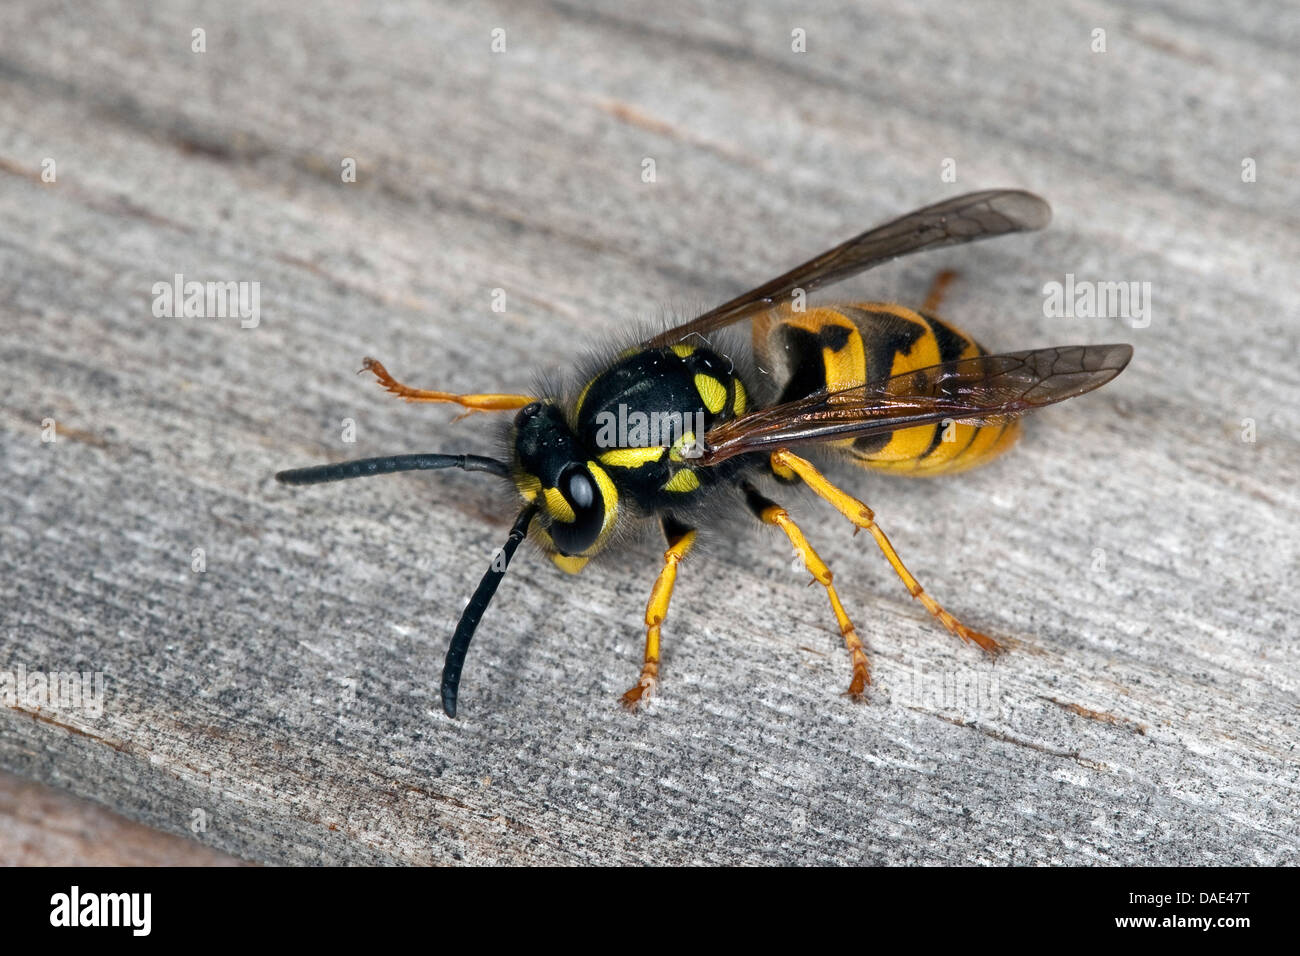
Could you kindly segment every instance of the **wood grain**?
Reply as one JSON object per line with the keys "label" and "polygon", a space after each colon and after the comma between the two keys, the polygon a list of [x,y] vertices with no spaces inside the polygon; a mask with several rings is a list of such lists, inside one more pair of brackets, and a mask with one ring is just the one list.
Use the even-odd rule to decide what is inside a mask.
{"label": "wood grain", "polygon": [[134,823],[87,800],[73,797],[62,791],[5,773],[0,773],[0,861],[7,866],[222,866],[243,865],[237,859],[189,840]]}
{"label": "wood grain", "polygon": [[[0,713],[0,768],[84,796],[141,823],[184,835],[202,810],[207,845],[249,860],[286,863],[842,863],[1295,864],[1300,861],[1297,434],[1300,177],[1294,60],[1300,21],[1295,5],[954,4],[434,3],[102,3],[74,8],[22,0],[0,6],[0,465],[0,671],[103,673],[104,713],[16,704]],[[1037,416],[1018,450],[984,471],[928,483],[846,473],[928,590],[969,623],[1016,645],[995,665],[933,625],[865,540],[812,500],[789,502],[829,566],[871,655],[876,682],[868,707],[843,699],[849,667],[825,603],[770,528],[725,535],[684,565],[665,633],[664,690],[649,712],[630,717],[614,703],[638,672],[642,615],[660,549],[648,542],[570,579],[528,554],[506,580],[470,655],[457,722],[442,717],[435,692],[449,631],[513,514],[483,475],[408,475],[304,490],[275,486],[276,469],[388,452],[494,452],[488,420],[397,402],[355,372],[366,354],[416,386],[463,391],[529,390],[536,375],[613,336],[721,301],[873,223],[957,192],[996,186],[1028,187],[1053,203],[1049,230],[892,264],[844,286],[843,296],[918,302],[936,268],[960,270],[943,313],[994,349],[1128,340],[1137,356],[1115,384]],[[1042,287],[1065,278],[1151,283],[1151,323],[1044,317]],[[260,320],[154,317],[153,286],[185,278],[260,283]]]}

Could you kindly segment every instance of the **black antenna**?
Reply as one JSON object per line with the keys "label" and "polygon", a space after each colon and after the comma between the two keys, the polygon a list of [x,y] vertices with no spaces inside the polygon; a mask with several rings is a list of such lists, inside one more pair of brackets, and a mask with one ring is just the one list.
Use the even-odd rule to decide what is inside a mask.
{"label": "black antenna", "polygon": [[454,718],[456,714],[459,681],[469,646],[482,616],[493,597],[517,548],[526,536],[528,527],[538,509],[537,503],[531,503],[521,512],[513,526],[506,541],[492,562],[462,614],[449,646],[442,676],[441,693],[444,710],[448,717]]}
{"label": "black antenna", "polygon": [[483,456],[434,454],[401,455],[373,458],[281,471],[274,476],[280,482],[292,485],[314,484],[405,471],[456,468],[471,472],[487,472],[509,479],[511,470],[505,462]]}

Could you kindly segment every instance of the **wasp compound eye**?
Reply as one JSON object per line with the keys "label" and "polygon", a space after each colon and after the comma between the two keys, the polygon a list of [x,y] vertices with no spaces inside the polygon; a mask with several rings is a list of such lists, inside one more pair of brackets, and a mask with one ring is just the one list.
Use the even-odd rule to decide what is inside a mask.
{"label": "wasp compound eye", "polygon": [[591,480],[583,469],[575,469],[568,475],[565,490],[565,496],[575,509],[586,509],[591,507],[595,494],[595,490]]}
{"label": "wasp compound eye", "polygon": [[595,483],[584,465],[571,463],[563,470],[557,483],[557,488],[572,513],[572,521],[566,521],[555,515],[549,529],[550,535],[556,547],[563,555],[570,556],[580,554],[593,546],[599,537],[605,521],[605,503]]}

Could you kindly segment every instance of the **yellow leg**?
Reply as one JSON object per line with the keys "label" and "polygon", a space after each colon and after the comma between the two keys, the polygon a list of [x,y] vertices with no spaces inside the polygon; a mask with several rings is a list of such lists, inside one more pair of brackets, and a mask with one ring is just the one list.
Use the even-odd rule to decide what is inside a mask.
{"label": "yellow leg", "polygon": [[644,661],[639,682],[622,696],[621,701],[624,707],[634,711],[639,704],[648,700],[653,693],[658,680],[661,626],[667,614],[676,578],[677,566],[696,540],[696,531],[686,530],[670,537],[668,550],[664,554],[664,565],[659,574],[648,602],[645,617],[647,628]]}
{"label": "yellow leg", "polygon": [[952,270],[943,270],[936,275],[922,305],[922,311],[932,313],[937,312],[951,283],[958,277],[958,273]]}
{"label": "yellow leg", "polygon": [[383,388],[409,402],[443,402],[457,404],[467,409],[466,414],[483,411],[498,411],[518,409],[534,401],[533,397],[508,394],[473,394],[459,395],[452,393],[413,388],[396,381],[378,360],[368,357],[364,359],[363,370],[374,374]]}
{"label": "yellow leg", "polygon": [[834,586],[832,573],[809,543],[801,530],[780,506],[759,494],[749,485],[745,489],[752,510],[762,522],[779,527],[785,533],[805,567],[826,590],[842,636],[852,660],[853,670],[848,695],[856,699],[861,699],[870,680],[869,665],[862,643],[845,611]]}
{"label": "yellow leg", "polygon": [[772,467],[794,472],[816,493],[831,504],[858,528],[870,532],[886,558],[912,595],[951,632],[966,641],[975,643],[991,654],[997,654],[1002,647],[990,637],[966,627],[929,596],[903,563],[887,537],[874,521],[874,513],[865,504],[831,484],[811,463],[783,449],[771,454]]}

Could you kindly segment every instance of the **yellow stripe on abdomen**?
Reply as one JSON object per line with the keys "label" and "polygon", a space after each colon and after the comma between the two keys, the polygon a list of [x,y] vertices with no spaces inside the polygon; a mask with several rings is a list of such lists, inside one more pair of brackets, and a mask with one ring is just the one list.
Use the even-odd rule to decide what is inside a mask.
{"label": "yellow stripe on abdomen", "polygon": [[[1005,425],[980,426],[957,421],[902,429],[891,434],[886,442],[876,438],[845,443],[849,453],[862,467],[891,473],[924,476],[954,473],[987,462],[1013,444],[1019,434],[1020,426],[1018,421]],[[972,338],[937,317],[893,304],[872,303],[858,307],[869,316],[887,314],[891,322],[904,321],[924,329],[909,350],[895,350],[890,366],[890,375],[904,374],[943,362],[975,357],[985,352]],[[866,334],[867,350],[871,350],[871,336]]]}
{"label": "yellow stripe on abdomen", "polygon": [[[856,318],[864,338],[864,349],[871,353],[871,376],[873,380],[903,374],[942,362],[940,344],[930,323],[917,311],[892,303],[867,303],[845,308],[846,315]],[[883,439],[838,443],[864,466],[884,470],[908,470],[934,446],[937,426],[925,425],[898,430]]]}
{"label": "yellow stripe on abdomen", "polygon": [[[868,302],[816,308],[796,313],[788,304],[754,322],[756,355],[780,369],[788,381],[781,400],[790,401],[824,388],[834,391],[857,387],[953,360],[986,354],[972,338],[936,316],[893,303]],[[914,426],[887,434],[830,443],[864,468],[907,475],[930,475],[956,472],[989,461],[1014,443],[1020,432],[1019,422],[986,426],[950,422],[946,424]]]}

